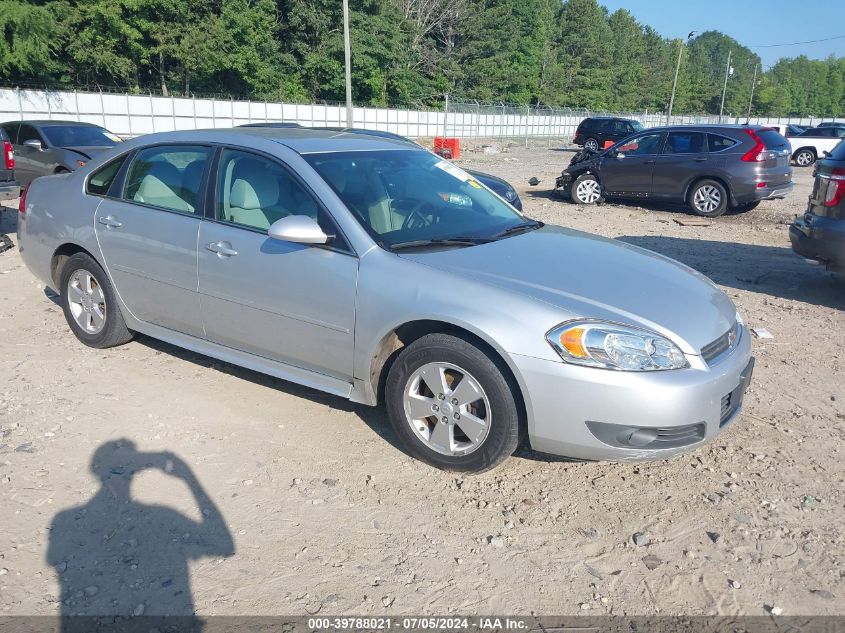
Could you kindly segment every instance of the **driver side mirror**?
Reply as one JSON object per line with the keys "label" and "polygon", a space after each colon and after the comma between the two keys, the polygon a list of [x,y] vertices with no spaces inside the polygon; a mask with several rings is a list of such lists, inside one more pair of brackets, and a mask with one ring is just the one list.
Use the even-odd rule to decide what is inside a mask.
{"label": "driver side mirror", "polygon": [[326,234],[315,220],[308,216],[302,215],[292,215],[280,219],[273,223],[268,230],[268,236],[273,239],[301,244],[328,244],[334,237]]}
{"label": "driver side mirror", "polygon": [[23,142],[23,145],[37,150],[39,151],[43,151],[43,146],[40,140],[34,139],[28,139]]}

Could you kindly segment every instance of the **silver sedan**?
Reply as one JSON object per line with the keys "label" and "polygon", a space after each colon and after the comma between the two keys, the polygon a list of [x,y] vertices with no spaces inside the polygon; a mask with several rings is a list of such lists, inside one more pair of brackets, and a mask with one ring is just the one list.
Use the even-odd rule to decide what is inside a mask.
{"label": "silver sedan", "polygon": [[136,331],[210,356],[370,405],[385,402],[394,430],[411,454],[441,468],[477,472],[494,466],[513,453],[524,436],[535,450],[584,459],[630,460],[664,458],[697,446],[716,436],[737,417],[753,366],[750,337],[730,299],[702,275],[665,257],[618,242],[530,220],[458,167],[411,143],[362,134],[296,129],[245,128],[156,134],[120,144],[72,174],[36,179],[21,200],[18,237],[23,259],[35,275],[60,293],[69,328],[86,345],[101,348],[127,343]]}

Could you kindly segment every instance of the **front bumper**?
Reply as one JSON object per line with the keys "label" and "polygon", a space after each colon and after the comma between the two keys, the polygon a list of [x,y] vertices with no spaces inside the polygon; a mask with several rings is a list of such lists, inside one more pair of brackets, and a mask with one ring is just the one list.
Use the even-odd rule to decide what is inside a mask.
{"label": "front bumper", "polygon": [[795,253],[806,259],[821,262],[832,270],[841,271],[845,270],[845,220],[823,216],[819,216],[811,212],[807,212],[804,216],[798,217],[789,228],[789,235],[792,248]]}
{"label": "front bumper", "polygon": [[744,392],[748,385],[753,367],[749,331],[743,327],[736,345],[708,365],[699,357],[692,359],[690,369],[655,372],[627,372],[591,368],[519,355],[511,355],[525,387],[529,437],[533,450],[574,458],[590,460],[629,461],[662,459],[690,450],[712,439],[735,420],[741,409]]}
{"label": "front bumper", "polygon": [[0,181],[0,200],[4,201],[19,198],[20,196],[20,186],[17,181],[11,180],[13,181]]}

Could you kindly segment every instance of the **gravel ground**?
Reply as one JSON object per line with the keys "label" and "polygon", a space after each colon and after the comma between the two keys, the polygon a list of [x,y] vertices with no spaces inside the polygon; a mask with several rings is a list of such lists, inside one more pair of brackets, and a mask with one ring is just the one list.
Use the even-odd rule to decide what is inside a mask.
{"label": "gravel ground", "polygon": [[[73,338],[55,301],[23,266],[16,248],[0,257],[0,614],[110,613],[291,614],[531,613],[550,614],[845,614],[845,562],[843,460],[845,432],[845,282],[791,254],[786,225],[802,209],[811,186],[810,170],[796,170],[797,187],[787,200],[765,203],[750,213],[722,217],[706,227],[678,226],[683,210],[610,204],[586,208],[552,198],[548,192],[572,153],[539,147],[513,147],[500,154],[466,153],[459,163],[503,176],[517,186],[530,217],[620,239],[675,257],[707,274],[734,299],[750,326],[767,328],[775,338],[754,340],[757,368],[743,416],[711,444],[671,461],[640,464],[576,463],[523,451],[495,471],[468,477],[439,472],[407,457],[398,447],[383,413],[140,337],[124,347],[103,351],[86,348]],[[15,213],[4,213],[0,232],[14,230]],[[537,188],[526,185],[531,175],[542,179]]]}

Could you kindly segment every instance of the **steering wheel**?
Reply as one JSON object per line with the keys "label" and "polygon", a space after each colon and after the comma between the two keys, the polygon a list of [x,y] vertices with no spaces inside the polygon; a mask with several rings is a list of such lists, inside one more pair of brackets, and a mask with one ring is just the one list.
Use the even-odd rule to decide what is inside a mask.
{"label": "steering wheel", "polygon": [[401,228],[403,230],[408,230],[422,228],[430,226],[434,224],[434,221],[432,217],[424,215],[422,211],[425,207],[429,205],[428,201],[422,200],[415,203],[406,216]]}

